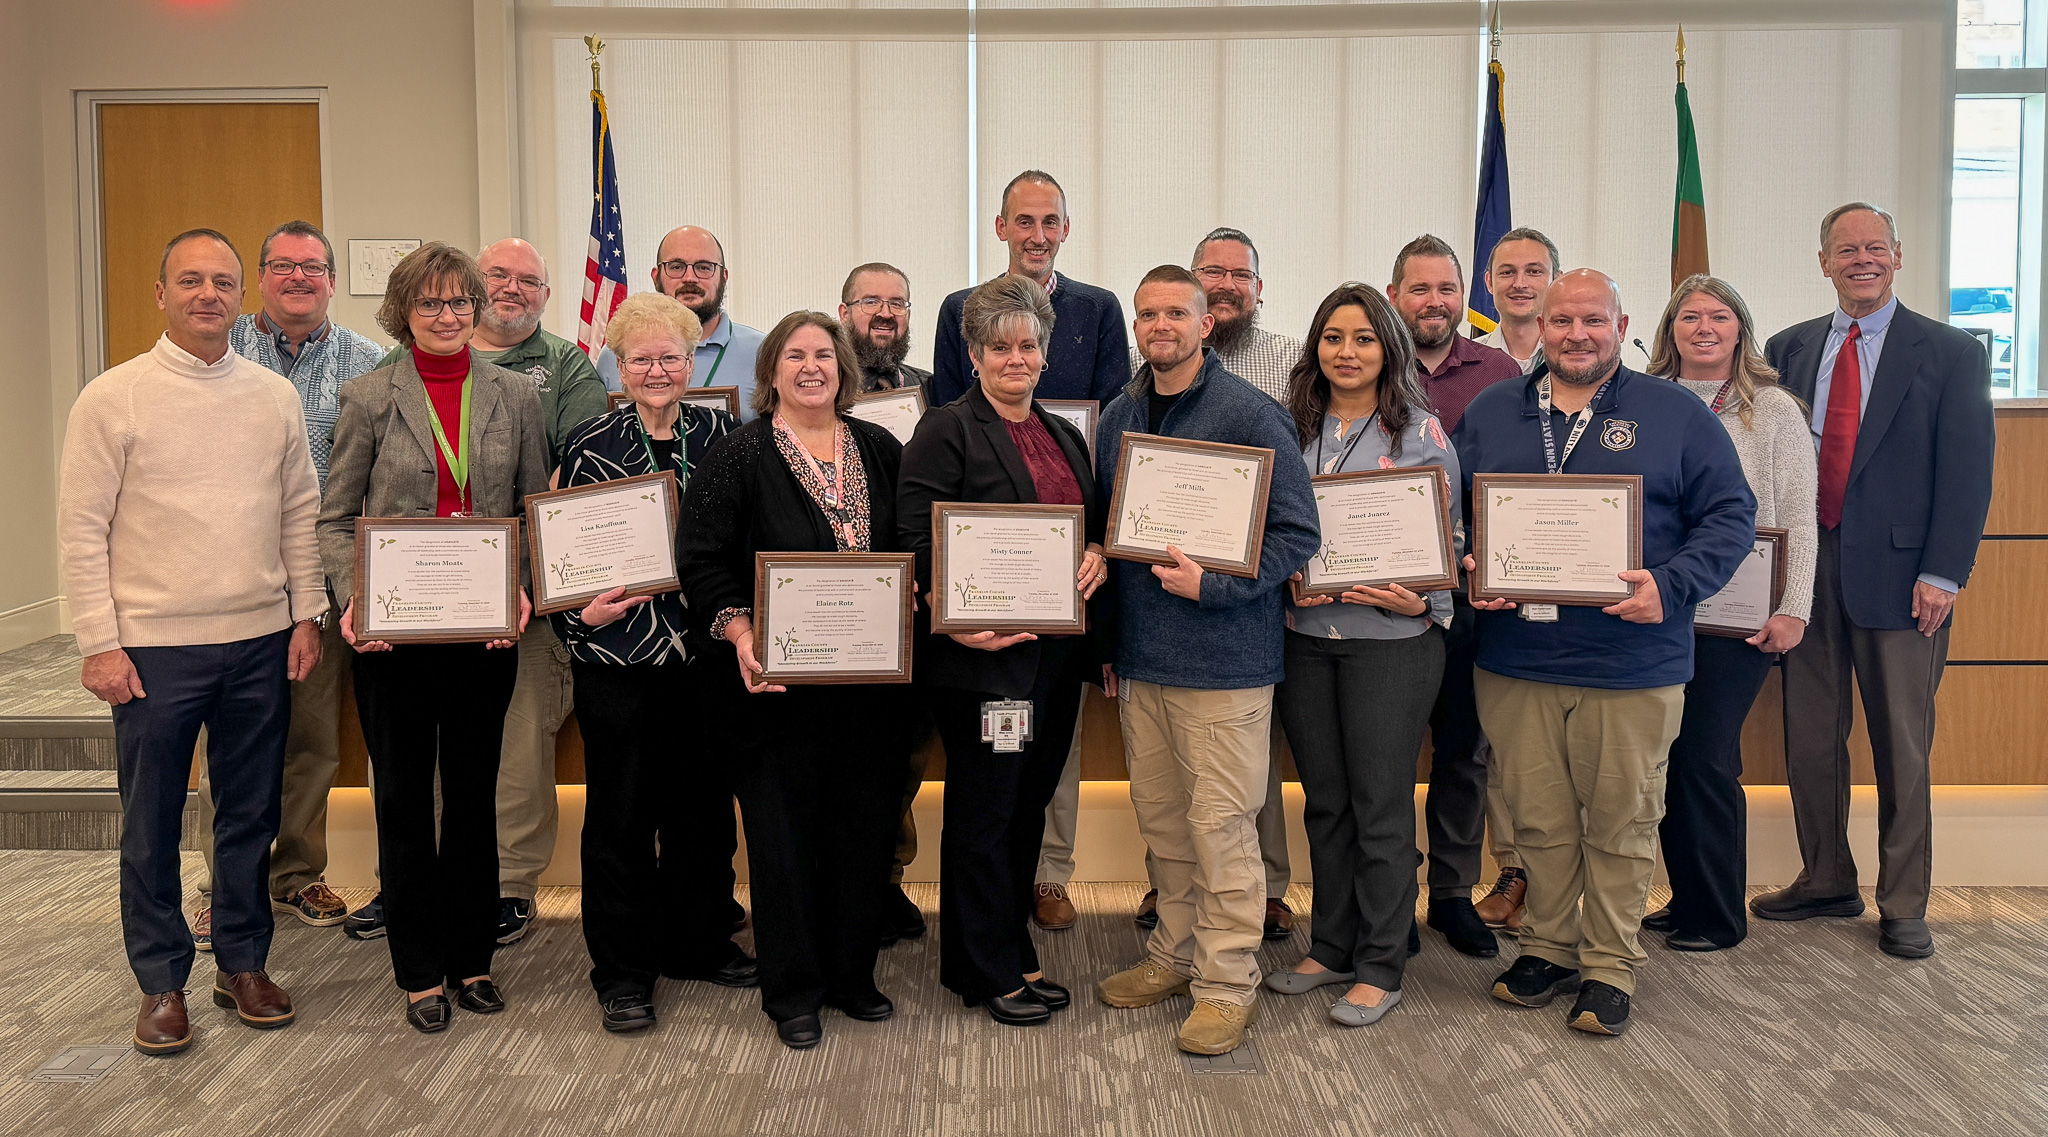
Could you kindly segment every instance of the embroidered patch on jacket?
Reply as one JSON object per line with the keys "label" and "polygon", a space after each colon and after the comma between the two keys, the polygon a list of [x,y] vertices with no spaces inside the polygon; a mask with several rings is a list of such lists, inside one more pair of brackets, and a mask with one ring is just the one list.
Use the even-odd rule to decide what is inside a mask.
{"label": "embroidered patch on jacket", "polygon": [[527,373],[535,380],[537,390],[544,391],[551,374],[544,365],[536,365],[530,368]]}
{"label": "embroidered patch on jacket", "polygon": [[1635,444],[1637,423],[1633,421],[1609,419],[1603,426],[1600,438],[1603,447],[1613,451],[1620,451],[1632,448]]}

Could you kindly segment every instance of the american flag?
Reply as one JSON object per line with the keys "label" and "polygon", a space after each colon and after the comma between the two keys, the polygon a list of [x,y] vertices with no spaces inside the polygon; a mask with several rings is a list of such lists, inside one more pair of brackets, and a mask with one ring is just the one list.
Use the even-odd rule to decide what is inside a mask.
{"label": "american flag", "polygon": [[606,104],[602,93],[593,89],[593,163],[594,179],[593,202],[577,346],[594,356],[604,344],[606,324],[627,293],[618,188]]}

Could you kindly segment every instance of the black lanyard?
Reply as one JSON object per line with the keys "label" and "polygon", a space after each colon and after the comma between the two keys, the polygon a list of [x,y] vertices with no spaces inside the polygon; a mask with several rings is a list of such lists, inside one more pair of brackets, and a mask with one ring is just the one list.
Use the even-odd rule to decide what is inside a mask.
{"label": "black lanyard", "polygon": [[1584,408],[1574,416],[1572,427],[1560,456],[1550,421],[1552,411],[1550,378],[1547,374],[1538,383],[1539,420],[1542,430],[1547,473],[1554,474],[1561,472],[1564,462],[1568,460],[1590,422],[1596,405],[1610,380],[1602,382]]}
{"label": "black lanyard", "polygon": [[1331,466],[1326,468],[1322,462],[1323,448],[1323,432],[1319,432],[1317,440],[1316,471],[1319,475],[1342,471],[1351,454],[1356,448],[1360,439],[1375,425],[1380,413],[1375,409],[1364,422],[1352,431],[1344,447]]}

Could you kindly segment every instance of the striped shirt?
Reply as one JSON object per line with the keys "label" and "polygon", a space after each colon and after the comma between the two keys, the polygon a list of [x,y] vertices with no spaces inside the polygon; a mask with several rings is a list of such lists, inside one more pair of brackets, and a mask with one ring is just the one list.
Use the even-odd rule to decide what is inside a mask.
{"label": "striped shirt", "polygon": [[328,322],[304,342],[295,357],[288,351],[289,337],[275,330],[257,313],[240,315],[230,330],[231,348],[239,355],[289,379],[299,392],[315,469],[323,492],[327,478],[334,430],[338,415],[338,389],[342,383],[375,369],[386,350],[364,335]]}

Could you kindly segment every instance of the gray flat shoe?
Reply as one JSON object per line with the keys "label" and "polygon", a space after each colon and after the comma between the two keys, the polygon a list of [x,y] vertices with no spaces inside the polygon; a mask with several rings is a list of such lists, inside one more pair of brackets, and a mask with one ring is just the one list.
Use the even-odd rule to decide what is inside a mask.
{"label": "gray flat shoe", "polygon": [[1401,1002],[1401,990],[1388,991],[1379,1005],[1370,1007],[1353,1004],[1342,998],[1334,1002],[1329,1009],[1328,1017],[1340,1026],[1351,1027],[1361,1027],[1373,1025]]}
{"label": "gray flat shoe", "polygon": [[1324,971],[1311,974],[1290,970],[1266,975],[1263,982],[1267,988],[1281,994],[1292,995],[1303,994],[1322,986],[1337,984],[1349,985],[1355,982],[1355,973],[1336,971]]}

